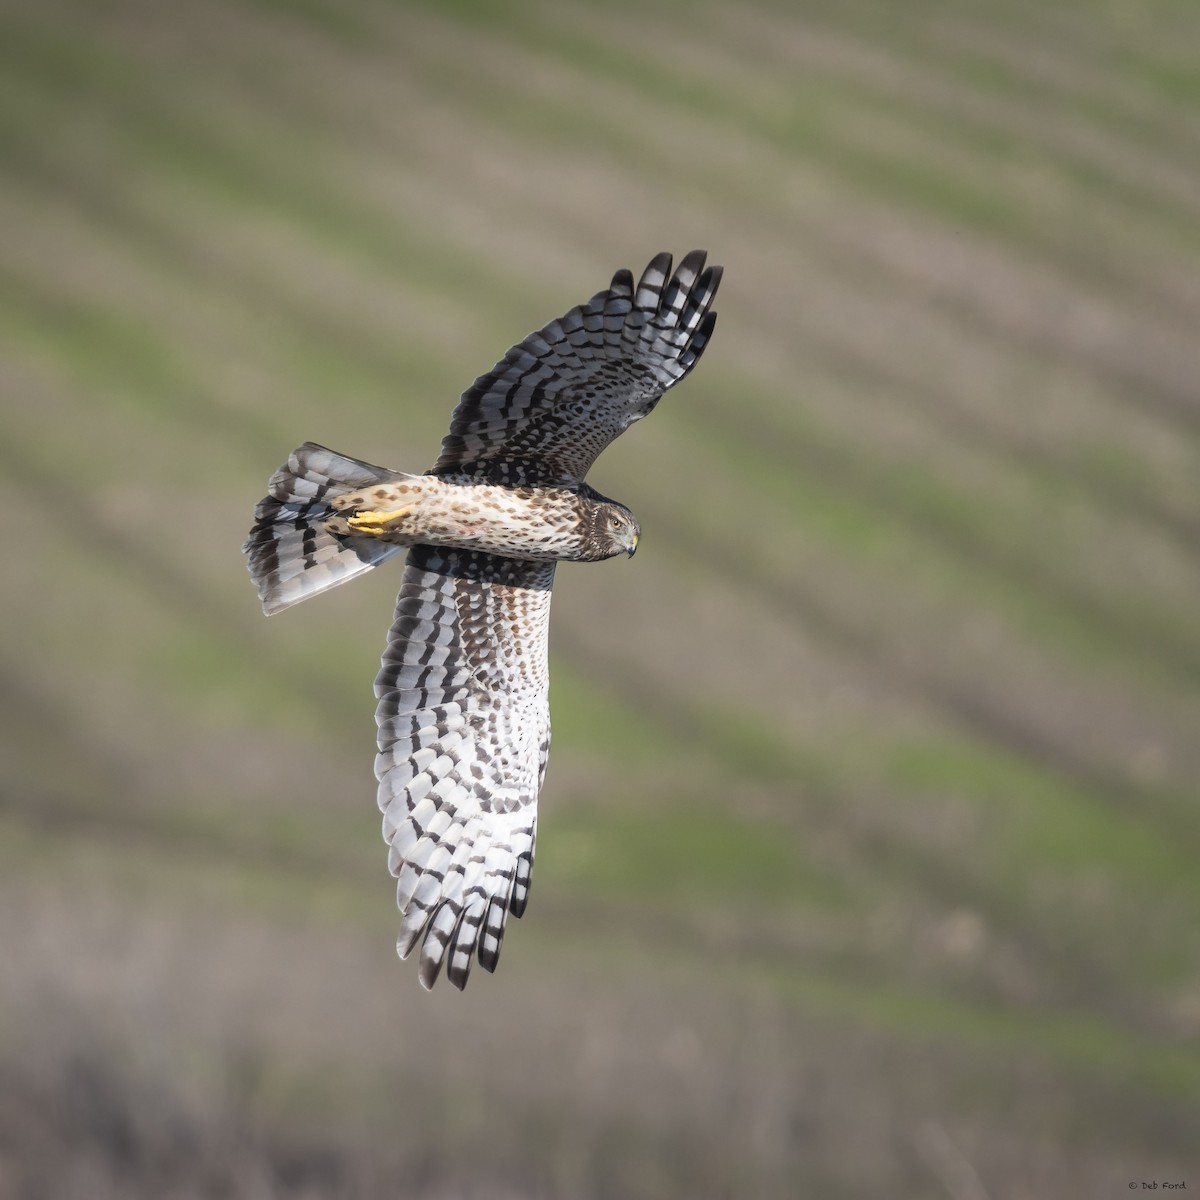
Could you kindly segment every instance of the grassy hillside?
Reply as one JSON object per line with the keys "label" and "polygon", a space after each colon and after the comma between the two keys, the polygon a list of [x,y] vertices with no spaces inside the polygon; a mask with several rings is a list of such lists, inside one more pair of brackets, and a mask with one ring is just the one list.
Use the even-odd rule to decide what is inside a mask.
{"label": "grassy hillside", "polygon": [[[83,1197],[898,1197],[984,1200],[1118,1196],[1134,1181],[1200,1180],[1200,619],[1200,10],[1180,0],[1131,5],[912,2],[387,4],[382,0],[9,0],[0,9],[0,479],[10,549],[0,650],[0,1195]],[[373,679],[398,577],[388,570],[266,622],[238,551],[268,474],[305,438],[407,470],[430,464],[457,394],[518,338],[656,252],[696,246],[727,267],[716,337],[696,375],[598,463],[592,481],[638,513],[644,536],[637,560],[560,571],[552,635],[554,739],[529,916],[511,926],[499,973],[427,995],[391,950],[396,924],[373,796]]]}

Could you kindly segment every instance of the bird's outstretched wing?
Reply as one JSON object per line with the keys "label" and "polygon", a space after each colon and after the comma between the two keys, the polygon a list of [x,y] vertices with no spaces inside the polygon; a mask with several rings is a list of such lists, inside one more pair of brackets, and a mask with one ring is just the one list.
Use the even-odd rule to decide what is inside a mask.
{"label": "bird's outstretched wing", "polygon": [[423,986],[432,988],[445,961],[447,977],[460,989],[465,985],[475,953],[485,970],[496,967],[508,911],[520,917],[527,901],[536,830],[536,803],[549,749],[547,635],[554,562],[531,562],[419,545],[410,551],[376,688],[379,753],[376,764],[384,833],[402,917],[397,950],[405,958],[423,938],[419,974]]}
{"label": "bird's outstretched wing", "polygon": [[516,344],[489,373],[480,377],[461,397],[433,473],[471,476],[511,485],[579,484],[601,451],[635,421],[648,414],[665,391],[689,373],[710,339],[717,314],[709,310],[721,278],[720,266],[705,267],[704,251],[687,253],[672,277],[670,255],[662,252],[649,263],[635,287],[630,271],[617,271],[609,288]]}

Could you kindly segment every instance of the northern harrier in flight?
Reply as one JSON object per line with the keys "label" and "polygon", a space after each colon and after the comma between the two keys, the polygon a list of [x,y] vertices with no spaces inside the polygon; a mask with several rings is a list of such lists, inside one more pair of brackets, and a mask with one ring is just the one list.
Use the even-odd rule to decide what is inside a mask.
{"label": "northern harrier in flight", "polygon": [[618,270],[609,287],[523,340],[461,396],[436,464],[425,474],[405,474],[346,457],[311,442],[300,446],[271,480],[244,550],[266,614],[275,613],[408,551],[394,618],[377,680],[378,797],[402,921],[396,949],[404,959],[421,943],[419,980],[430,989],[444,966],[453,985],[464,988],[474,956],[491,972],[497,964],[508,911],[520,918],[526,908],[535,843],[536,805],[550,745],[547,644],[551,592],[557,560],[596,561],[636,551],[640,528],[629,509],[583,482],[596,457],[692,369],[710,339],[717,315],[710,309],[722,272],[693,250],[672,275],[670,254],[657,254],[636,284],[629,270]]}

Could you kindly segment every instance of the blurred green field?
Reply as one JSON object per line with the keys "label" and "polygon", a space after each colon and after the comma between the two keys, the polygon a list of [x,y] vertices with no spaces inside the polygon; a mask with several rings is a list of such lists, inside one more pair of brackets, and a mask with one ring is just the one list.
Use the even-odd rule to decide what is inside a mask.
{"label": "blurred green field", "polygon": [[[1191,2],[803,3],[388,3],[383,0],[5,0],[0,12],[0,483],[10,547],[0,659],[0,1197],[457,1197],[883,1197],[1008,1200],[1116,1197],[1137,1181],[1200,1181],[1200,10]],[[528,918],[511,924],[499,973],[426,995],[391,950],[397,922],[374,805],[372,683],[399,575],[390,569],[266,622],[238,551],[268,475],[304,439],[406,470],[430,465],[458,393],[516,340],[656,252],[696,246],[726,267],[716,336],[697,373],[593,470],[594,485],[631,505],[644,530],[637,560],[560,570],[552,631],[554,740]]]}

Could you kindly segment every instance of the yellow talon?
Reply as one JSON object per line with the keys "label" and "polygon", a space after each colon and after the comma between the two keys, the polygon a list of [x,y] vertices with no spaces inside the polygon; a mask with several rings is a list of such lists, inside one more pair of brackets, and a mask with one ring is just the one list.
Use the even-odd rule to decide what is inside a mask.
{"label": "yellow talon", "polygon": [[348,518],[347,524],[352,532],[361,535],[378,536],[388,532],[413,510],[414,505],[410,504],[402,508],[391,510],[362,512]]}

